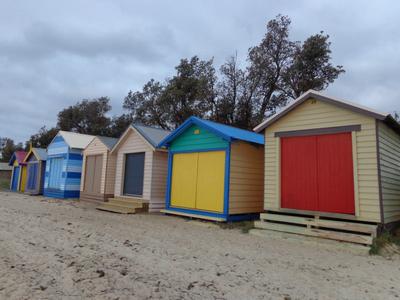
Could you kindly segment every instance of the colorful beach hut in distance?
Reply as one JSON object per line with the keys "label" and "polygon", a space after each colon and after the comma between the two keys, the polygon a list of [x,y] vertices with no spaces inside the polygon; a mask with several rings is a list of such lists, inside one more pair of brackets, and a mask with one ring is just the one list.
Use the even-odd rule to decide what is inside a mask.
{"label": "colorful beach hut in distance", "polygon": [[264,151],[264,137],[260,134],[205,120],[195,117],[191,117],[159,144],[159,147],[165,147],[169,148],[168,177],[165,213],[201,218],[217,221],[231,221],[255,218],[263,209],[263,179]]}
{"label": "colorful beach hut in distance", "polygon": [[13,167],[12,175],[10,185],[10,190],[13,191],[19,191],[24,192],[25,188],[26,180],[26,165],[24,162],[25,157],[27,153],[24,151],[15,151],[12,156],[9,162],[9,165]]}
{"label": "colorful beach hut in distance", "polygon": [[94,139],[94,136],[70,132],[64,131],[59,131],[48,147],[44,188],[44,196],[58,198],[79,198],[83,155],[82,154],[83,149]]}
{"label": "colorful beach hut in distance", "polygon": [[256,127],[255,131],[263,133],[265,137],[265,172],[264,205],[265,213],[261,214],[261,222],[255,223],[258,228],[289,232],[367,244],[371,243],[379,228],[389,229],[400,223],[400,124],[389,114],[379,112],[364,106],[324,95],[311,89],[279,112]]}
{"label": "colorful beach hut in distance", "polygon": [[114,196],[115,175],[116,163],[116,156],[110,154],[111,150],[117,142],[117,138],[104,137],[100,136],[96,136],[83,151],[83,162],[81,183],[80,190],[80,200],[93,201],[106,201]]}
{"label": "colorful beach hut in distance", "polygon": [[168,155],[166,149],[157,149],[157,144],[171,132],[158,128],[136,124],[131,124],[120,138],[111,151],[111,155],[116,156],[115,177],[114,197],[109,199],[109,201],[101,204],[97,209],[120,213],[153,212],[158,212],[164,207],[165,199],[164,201],[167,178],[167,167]]}
{"label": "colorful beach hut in distance", "polygon": [[45,176],[45,170],[47,157],[47,153],[46,149],[38,148],[31,148],[27,155],[25,156],[24,163],[26,164],[27,172],[27,177],[25,189],[25,193],[33,195],[38,195],[43,193],[44,180]]}

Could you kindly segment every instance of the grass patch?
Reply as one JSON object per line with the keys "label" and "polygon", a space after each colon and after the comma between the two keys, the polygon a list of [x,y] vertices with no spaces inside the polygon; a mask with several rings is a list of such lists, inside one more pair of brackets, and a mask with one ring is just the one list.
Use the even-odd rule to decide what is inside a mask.
{"label": "grass patch", "polygon": [[0,190],[8,190],[9,188],[9,180],[5,179],[0,179]]}
{"label": "grass patch", "polygon": [[389,232],[385,231],[380,235],[378,237],[374,238],[373,242],[369,251],[369,254],[373,255],[377,255],[381,253],[381,251],[385,245],[391,244],[395,244],[399,246],[400,246],[400,238],[399,236],[395,236]]}
{"label": "grass patch", "polygon": [[254,222],[252,221],[243,221],[239,222],[235,222],[221,223],[217,223],[221,229],[238,229],[243,233],[247,233],[252,229],[254,228]]}

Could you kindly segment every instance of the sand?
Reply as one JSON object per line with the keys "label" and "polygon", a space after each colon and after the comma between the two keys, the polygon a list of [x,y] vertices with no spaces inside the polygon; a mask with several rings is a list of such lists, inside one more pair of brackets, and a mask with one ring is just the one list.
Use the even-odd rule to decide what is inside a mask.
{"label": "sand", "polygon": [[123,215],[97,211],[93,204],[63,200],[55,200],[12,193],[0,192],[0,299],[250,299],[397,299],[400,295],[400,258],[394,257],[368,256],[366,247],[343,243],[270,232],[270,237],[263,238],[243,233],[238,229],[223,229],[211,223],[192,221],[183,218],[153,214]]}

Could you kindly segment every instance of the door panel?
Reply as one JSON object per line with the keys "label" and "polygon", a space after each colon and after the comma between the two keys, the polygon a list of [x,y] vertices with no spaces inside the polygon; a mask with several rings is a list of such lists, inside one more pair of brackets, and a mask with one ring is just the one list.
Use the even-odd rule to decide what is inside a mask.
{"label": "door panel", "polygon": [[185,153],[181,154],[174,154],[173,159],[172,173],[171,192],[171,201],[170,206],[189,208],[195,208],[196,202],[196,195],[197,175],[198,153]]}
{"label": "door panel", "polygon": [[332,213],[354,214],[355,210],[354,195],[354,184],[351,133],[341,133],[339,134],[331,134],[311,136],[281,138],[281,207],[285,208],[316,211]]}
{"label": "door panel", "polygon": [[102,165],[103,155],[90,155],[86,156],[85,174],[84,191],[87,193],[97,193],[95,194],[101,193],[101,188],[100,190],[101,185],[102,167]]}
{"label": "door panel", "polygon": [[93,190],[94,174],[95,160],[95,156],[86,156],[85,173],[84,191],[87,193],[91,193]]}
{"label": "door panel", "polygon": [[318,136],[317,146],[318,156],[318,179],[319,210],[329,212],[335,213],[354,214],[355,210],[354,195],[353,158],[352,160],[352,144],[351,133],[341,133],[343,134],[325,135]]}
{"label": "door panel", "polygon": [[225,158],[225,151],[213,151],[211,152],[200,152],[198,155],[198,168],[196,202],[196,209],[218,212],[223,212],[224,202]]}
{"label": "door panel", "polygon": [[61,185],[62,177],[63,158],[54,158],[50,159],[50,169],[49,184],[49,188],[55,189],[59,189]]}
{"label": "door panel", "polygon": [[124,183],[123,194],[125,195],[142,196],[143,192],[144,172],[144,167],[145,153],[133,153],[129,154],[126,154],[125,159],[125,170]]}
{"label": "door panel", "polygon": [[14,167],[14,169],[12,181],[12,185],[11,189],[14,191],[16,191],[18,187],[18,183],[19,177],[20,167]]}
{"label": "door panel", "polygon": [[295,137],[281,138],[281,207],[302,210],[317,210],[318,206],[317,187],[316,146],[316,136],[308,136],[306,137]]}
{"label": "door panel", "polygon": [[27,165],[28,170],[27,189],[31,190],[35,190],[36,188],[36,181],[38,173],[38,163],[31,163]]}
{"label": "door panel", "polygon": [[93,187],[93,192],[96,193],[101,193],[101,185],[102,169],[103,159],[103,155],[96,155],[95,158],[94,176]]}

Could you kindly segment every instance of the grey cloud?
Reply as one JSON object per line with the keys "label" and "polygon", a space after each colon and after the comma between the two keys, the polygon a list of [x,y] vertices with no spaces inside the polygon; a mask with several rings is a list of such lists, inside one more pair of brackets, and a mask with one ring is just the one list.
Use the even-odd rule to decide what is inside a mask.
{"label": "grey cloud", "polygon": [[96,0],[78,1],[60,1],[42,0],[39,5],[36,1],[5,0],[0,2],[0,136],[9,136],[18,141],[24,141],[43,125],[55,126],[57,111],[84,98],[108,96],[112,99],[113,114],[120,113],[123,98],[130,89],[138,89],[150,78],[161,80],[171,75],[180,58],[198,55],[203,58],[214,57],[216,67],[237,50],[241,63],[245,63],[247,49],[258,43],[264,34],[266,22],[279,13],[292,17],[291,39],[301,40],[322,30],[331,35],[333,63],[343,65],[347,72],[328,88],[327,93],[389,112],[400,110],[399,99],[400,95],[398,67],[400,63],[400,21],[397,15],[400,5],[397,1],[372,2],[358,1],[288,1],[242,0],[166,1],[160,0],[138,2],[125,0],[109,1]]}

